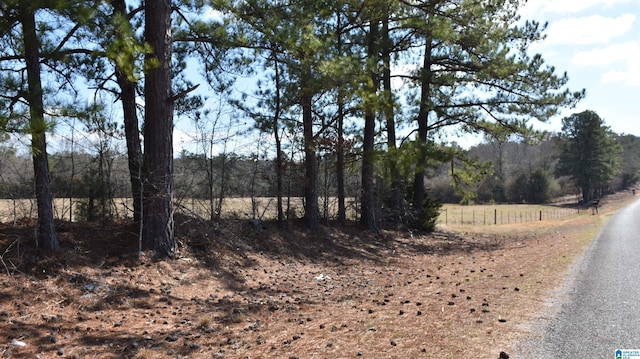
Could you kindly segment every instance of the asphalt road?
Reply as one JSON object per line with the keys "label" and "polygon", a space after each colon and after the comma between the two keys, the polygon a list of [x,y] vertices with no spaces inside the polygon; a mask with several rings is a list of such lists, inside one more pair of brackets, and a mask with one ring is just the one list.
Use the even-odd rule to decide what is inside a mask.
{"label": "asphalt road", "polygon": [[515,358],[549,359],[566,358],[615,358],[615,349],[640,349],[640,199],[619,212],[610,219],[587,252],[581,262],[576,264],[562,293],[557,293],[555,300],[549,306],[556,306],[557,310],[551,310],[549,317],[544,319],[539,337],[517,346]]}

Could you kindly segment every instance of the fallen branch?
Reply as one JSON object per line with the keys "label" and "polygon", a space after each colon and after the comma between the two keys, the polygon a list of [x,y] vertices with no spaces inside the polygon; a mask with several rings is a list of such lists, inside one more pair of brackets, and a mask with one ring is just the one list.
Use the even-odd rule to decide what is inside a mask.
{"label": "fallen branch", "polygon": [[4,259],[4,257],[10,250],[20,239],[20,237],[19,236],[15,236],[17,237],[4,251],[2,255],[0,255],[0,261],[4,267],[7,274],[10,278],[12,275],[12,273],[10,273],[9,269]]}

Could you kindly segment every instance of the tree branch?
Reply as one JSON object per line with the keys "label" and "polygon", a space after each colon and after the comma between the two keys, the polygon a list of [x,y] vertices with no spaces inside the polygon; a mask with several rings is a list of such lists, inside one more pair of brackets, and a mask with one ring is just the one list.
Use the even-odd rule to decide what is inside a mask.
{"label": "tree branch", "polygon": [[170,98],[171,101],[176,101],[181,98],[186,96],[189,93],[193,91],[199,87],[199,83],[195,85],[190,87],[182,91],[175,95]]}

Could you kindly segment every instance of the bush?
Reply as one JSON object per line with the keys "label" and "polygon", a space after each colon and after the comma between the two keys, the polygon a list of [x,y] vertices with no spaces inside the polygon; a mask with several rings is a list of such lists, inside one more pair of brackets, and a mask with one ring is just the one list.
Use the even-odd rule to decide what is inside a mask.
{"label": "bush", "polygon": [[546,203],[554,196],[557,189],[557,184],[555,183],[552,185],[549,174],[543,170],[537,170],[531,174],[521,173],[507,183],[507,197],[508,201],[518,203],[538,203],[536,204]]}
{"label": "bush", "polygon": [[452,184],[450,177],[441,177],[435,178],[430,181],[430,186],[429,190],[431,197],[437,200],[442,203],[458,203],[462,200],[462,196],[458,193],[456,191]]}
{"label": "bush", "polygon": [[434,199],[429,196],[427,196],[424,201],[422,215],[417,218],[413,226],[417,229],[428,232],[433,232],[435,229],[437,220],[440,214],[442,204],[438,201]]}

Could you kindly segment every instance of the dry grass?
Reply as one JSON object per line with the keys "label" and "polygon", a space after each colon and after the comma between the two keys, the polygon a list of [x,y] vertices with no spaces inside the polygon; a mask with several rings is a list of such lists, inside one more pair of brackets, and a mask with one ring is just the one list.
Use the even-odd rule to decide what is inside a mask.
{"label": "dry grass", "polygon": [[499,225],[518,224],[532,222],[565,220],[573,216],[579,215],[581,211],[590,211],[590,209],[581,209],[572,205],[528,205],[524,204],[508,205],[482,205],[464,206],[460,205],[446,204],[443,207],[437,223],[441,226],[474,225]]}
{"label": "dry grass", "polygon": [[[550,205],[479,205],[467,206],[447,204],[443,207],[437,224],[443,228],[461,225],[477,225],[512,224],[532,222],[562,220],[580,213],[576,206],[564,206],[560,204]],[[223,201],[222,218],[249,218],[254,217],[266,220],[272,220],[277,218],[276,199],[272,197],[256,197],[252,198],[228,198]],[[0,201],[0,222],[7,223],[14,222],[26,218],[33,218],[37,215],[35,200],[31,199],[25,199],[15,200],[5,199]],[[175,200],[177,211],[188,215],[207,219],[211,218],[211,211],[209,202],[205,200],[189,198]],[[54,208],[55,218],[62,220],[75,220],[78,206],[82,199],[59,198],[54,200]],[[115,218],[131,219],[133,215],[133,209],[132,200],[128,198],[115,198],[112,203]],[[290,198],[288,202],[290,219],[302,218],[304,211],[302,198]],[[326,206],[329,217],[335,217],[337,212],[337,198],[330,197],[326,200],[320,199],[321,212]],[[356,210],[357,204],[352,197],[346,200],[348,218],[357,218]]]}
{"label": "dry grass", "polygon": [[[209,223],[182,217],[177,218],[181,258],[171,261],[137,260],[135,228],[123,224],[105,227],[77,224],[72,231],[60,233],[63,250],[55,254],[39,252],[29,246],[33,222],[15,226],[0,226],[0,252],[9,272],[0,273],[0,357],[24,358],[57,357],[62,349],[64,357],[111,358],[442,358],[497,358],[500,351],[510,352],[512,343],[530,334],[525,325],[543,308],[547,295],[561,282],[566,269],[579,257],[608,217],[631,199],[625,194],[605,200],[598,217],[584,212],[560,220],[498,226],[450,226],[430,235],[401,231],[383,231],[379,236],[353,227],[324,227],[313,235],[295,224],[282,230],[269,223],[265,232],[258,232],[244,219]],[[11,345],[12,341],[24,342],[25,346]]]}
{"label": "dry grass", "polygon": [[[223,201],[222,212],[222,218],[249,218],[254,216],[261,219],[270,220],[277,218],[276,199],[272,197],[256,197],[252,199],[244,196],[244,198],[227,198]],[[0,199],[0,223],[10,223],[26,218],[34,218],[37,214],[37,209],[35,199]],[[176,211],[190,215],[207,219],[211,218],[211,211],[209,202],[201,199],[186,198],[174,200]],[[78,206],[82,199],[55,198],[54,203],[54,218],[62,220],[75,220]],[[122,219],[131,219],[133,215],[132,198],[114,198],[112,202],[114,217]],[[284,207],[289,209],[289,218],[295,219],[303,217],[303,198],[293,197],[285,200]],[[337,214],[337,199],[332,197],[326,200],[320,199],[320,209],[324,212],[325,205],[330,216]],[[348,218],[356,218],[355,210],[356,206],[354,199],[347,199],[346,203]]]}

